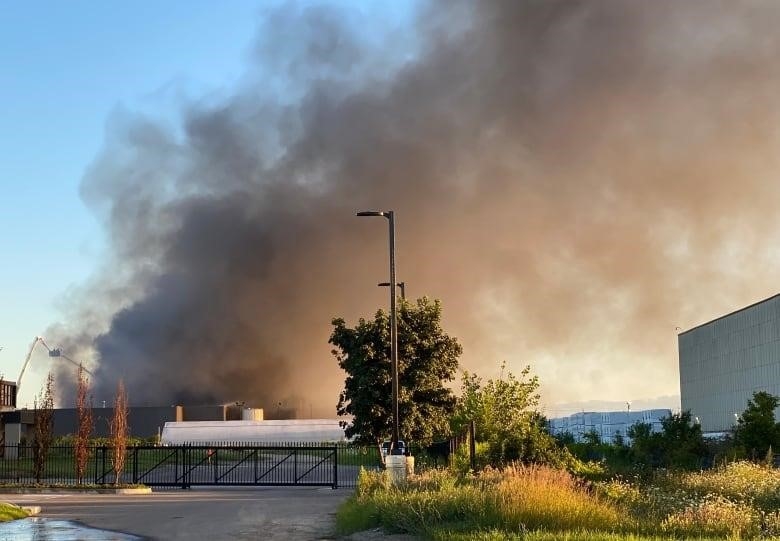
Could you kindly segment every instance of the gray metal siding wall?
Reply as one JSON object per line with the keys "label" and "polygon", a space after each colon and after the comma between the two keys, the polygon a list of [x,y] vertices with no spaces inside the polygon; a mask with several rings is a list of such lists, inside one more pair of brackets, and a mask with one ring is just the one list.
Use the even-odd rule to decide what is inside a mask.
{"label": "gray metal siding wall", "polygon": [[[129,407],[128,412],[128,422],[131,436],[146,438],[156,436],[167,421],[177,421],[177,411],[175,407]],[[54,436],[62,436],[75,433],[78,425],[77,410],[73,408],[54,409]],[[113,408],[93,408],[94,437],[106,437],[110,435],[110,421],[113,415]]]}
{"label": "gray metal siding wall", "polygon": [[735,423],[734,414],[742,414],[754,392],[763,390],[780,396],[780,296],[775,296],[760,303],[680,334],[678,338],[681,397],[682,410],[691,410],[692,415],[700,420],[703,432],[718,432],[731,430]]}
{"label": "gray metal siding wall", "polygon": [[226,407],[221,405],[217,406],[187,406],[183,408],[182,421],[226,421]]}

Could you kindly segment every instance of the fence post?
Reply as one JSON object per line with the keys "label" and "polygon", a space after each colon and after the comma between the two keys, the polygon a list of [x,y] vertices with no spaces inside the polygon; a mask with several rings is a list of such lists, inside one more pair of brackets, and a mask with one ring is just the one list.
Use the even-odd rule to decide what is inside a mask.
{"label": "fence post", "polygon": [[476,471],[475,452],[475,424],[472,419],[469,424],[469,447],[470,467],[472,471]]}
{"label": "fence post", "polygon": [[333,451],[333,485],[332,487],[334,490],[338,488],[338,445],[335,445]]}

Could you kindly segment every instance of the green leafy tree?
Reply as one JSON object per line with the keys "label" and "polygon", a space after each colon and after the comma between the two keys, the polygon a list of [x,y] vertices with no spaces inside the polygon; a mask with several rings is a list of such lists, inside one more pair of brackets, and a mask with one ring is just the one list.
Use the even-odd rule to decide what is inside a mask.
{"label": "green leafy tree", "polygon": [[615,446],[619,448],[623,448],[626,446],[625,441],[625,439],[623,435],[620,431],[617,431],[613,437],[612,441]]}
{"label": "green leafy tree", "polygon": [[770,448],[776,450],[780,441],[780,426],[775,420],[774,412],[780,403],[780,398],[763,391],[755,392],[752,399],[748,401],[748,405],[746,409],[738,419],[734,436],[735,444],[743,449],[746,454],[753,459],[764,458],[767,454]]}
{"label": "green leafy tree", "polygon": [[704,441],[701,426],[698,422],[693,422],[691,411],[685,411],[661,418],[662,430],[661,436],[663,448],[664,466],[690,469],[699,467],[708,454],[708,450]]}
{"label": "green leafy tree", "polygon": [[589,430],[591,431],[586,432],[583,436],[583,442],[590,445],[594,446],[598,446],[602,443],[600,434],[594,429]]}
{"label": "green leafy tree", "polygon": [[563,432],[559,433],[554,436],[559,445],[568,447],[572,445],[576,442],[574,435],[568,431]]}
{"label": "green leafy tree", "polygon": [[476,441],[480,442],[505,440],[511,435],[519,434],[528,429],[538,413],[535,409],[539,402],[539,382],[537,376],[530,376],[530,366],[526,366],[521,372],[519,378],[506,370],[506,363],[501,364],[501,373],[507,372],[507,376],[496,379],[490,379],[484,383],[478,375],[463,371],[461,385],[461,395],[452,422],[453,430],[460,433],[472,419],[475,423]]}
{"label": "green leafy tree", "polygon": [[662,461],[663,447],[661,439],[661,435],[652,431],[652,426],[648,423],[635,423],[627,429],[627,434],[631,440],[631,457],[637,463],[649,466],[660,466]]}
{"label": "green leafy tree", "polygon": [[[446,334],[441,326],[442,307],[439,301],[422,298],[413,304],[405,301],[399,304],[398,324],[399,396],[400,434],[402,439],[424,445],[449,434],[449,421],[457,400],[445,383],[453,380],[462,348],[456,339]],[[333,328],[329,343],[335,346],[332,352],[347,376],[337,406],[337,414],[354,416],[352,422],[342,421],[347,436],[361,443],[375,443],[388,438],[393,430],[391,413],[392,391],[390,356],[390,328],[389,315],[380,309],[371,320],[361,318],[355,327],[348,327],[342,318],[332,320]]]}
{"label": "green leafy tree", "polygon": [[518,378],[506,369],[505,362],[501,367],[502,376],[498,379],[490,379],[485,382],[477,375],[466,372],[462,376],[461,394],[452,422],[454,432],[462,432],[471,420],[475,422],[476,442],[486,445],[487,462],[495,466],[514,461],[529,463],[545,463],[568,468],[575,459],[548,432],[546,419],[536,409],[539,402],[539,382],[537,377],[530,374],[530,367],[525,367]]}
{"label": "green leafy tree", "polygon": [[690,411],[685,411],[680,413],[672,414],[661,419],[662,431],[654,433],[650,424],[644,423],[637,423],[630,427],[627,432],[631,440],[631,456],[636,463],[654,467],[665,467],[689,469],[699,467],[709,454],[703,438],[700,425],[693,422]]}

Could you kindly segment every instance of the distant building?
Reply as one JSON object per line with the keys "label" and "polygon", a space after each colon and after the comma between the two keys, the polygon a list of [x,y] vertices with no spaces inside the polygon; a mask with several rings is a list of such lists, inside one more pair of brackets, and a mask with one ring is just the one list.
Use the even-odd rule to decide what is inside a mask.
{"label": "distant building", "polygon": [[714,434],[728,432],[734,429],[737,416],[743,412],[755,392],[764,391],[780,396],[780,295],[776,295],[678,334],[681,401],[682,411],[689,410],[694,419],[698,419],[705,434]]}
{"label": "distant building", "polygon": [[223,443],[240,444],[309,442],[316,443],[345,441],[345,433],[338,419],[247,420],[237,421],[213,422],[204,421],[188,422],[166,422],[163,430],[161,443],[165,445],[198,444],[202,445]]}
{"label": "distant building", "polygon": [[608,442],[614,441],[618,434],[624,438],[627,443],[631,440],[627,435],[628,429],[635,424],[642,423],[650,425],[652,432],[661,432],[661,419],[671,415],[671,409],[650,409],[637,411],[585,412],[580,412],[564,417],[552,418],[548,420],[548,426],[552,435],[571,434],[575,440],[579,442],[583,441],[586,434],[594,432],[600,437],[601,441]]}
{"label": "distant building", "polygon": [[0,411],[8,411],[16,409],[17,397],[17,386],[16,382],[0,380]]}
{"label": "distant building", "polygon": [[[201,406],[169,406],[153,407],[135,406],[128,408],[128,423],[131,436],[141,438],[152,438],[161,436],[165,425],[170,422],[179,423],[196,421],[221,423],[245,420],[256,421],[263,419],[263,410],[259,408],[247,408],[240,404]],[[0,434],[2,438],[0,448],[5,447],[5,456],[9,456],[9,449],[32,442],[35,410],[25,409],[10,409],[0,410]],[[53,411],[53,433],[55,437],[76,434],[78,426],[78,411],[74,408],[58,408]],[[114,413],[113,408],[93,408],[93,437],[108,437],[110,433],[110,423]]]}

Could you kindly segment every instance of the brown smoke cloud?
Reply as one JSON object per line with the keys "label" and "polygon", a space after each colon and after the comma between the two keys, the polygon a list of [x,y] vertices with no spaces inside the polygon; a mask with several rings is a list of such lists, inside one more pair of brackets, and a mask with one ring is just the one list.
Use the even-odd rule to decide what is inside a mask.
{"label": "brown smoke cloud", "polygon": [[[84,179],[83,197],[107,225],[113,253],[98,281],[84,293],[82,314],[56,331],[71,348],[93,348],[97,359],[96,398],[111,396],[119,376],[124,378],[132,403],[247,401],[262,406],[281,402],[331,417],[343,379],[326,344],[332,316],[356,319],[387,304],[387,291],[374,285],[387,279],[386,222],[353,217],[357,209],[393,209],[397,212],[398,271],[411,296],[427,295],[443,299],[447,329],[464,343],[464,366],[490,376],[503,358],[515,372],[528,362],[541,377],[546,401],[643,398],[677,393],[676,325],[685,328],[775,292],[777,255],[780,64],[780,5],[773,2],[692,1],[504,1],[433,3],[422,8],[415,29],[419,50],[406,59],[401,42],[367,43],[336,8],[286,8],[272,15],[268,28],[295,29],[299,47],[271,35],[259,41],[247,78],[229,97],[183,103],[178,126],[128,112],[114,115],[104,148]],[[269,69],[294,84],[289,95],[269,98]]]}

